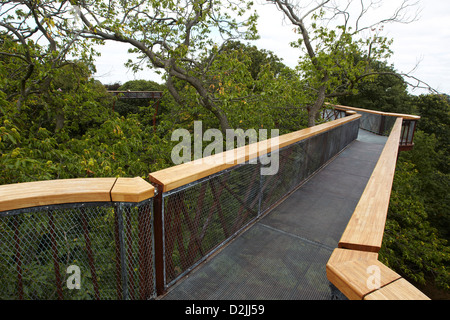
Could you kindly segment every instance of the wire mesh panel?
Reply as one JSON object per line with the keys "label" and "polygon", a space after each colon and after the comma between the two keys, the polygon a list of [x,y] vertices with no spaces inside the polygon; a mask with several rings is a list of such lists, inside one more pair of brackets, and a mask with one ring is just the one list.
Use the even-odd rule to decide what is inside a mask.
{"label": "wire mesh panel", "polygon": [[363,129],[373,133],[379,134],[380,132],[380,128],[382,124],[382,120],[383,116],[379,114],[368,113],[362,112],[358,112],[362,115],[361,119],[361,123],[360,125],[361,129]]}
{"label": "wire mesh panel", "polygon": [[[357,137],[359,125],[359,119],[328,131],[298,142],[258,159],[257,163],[248,163],[237,166],[163,194],[164,248],[164,272],[165,276],[164,285],[169,286],[213,252],[225,242],[261,215],[266,212],[297,187]],[[263,171],[275,165],[275,169]]]}
{"label": "wire mesh panel", "polygon": [[78,299],[127,299],[148,298],[154,295],[152,256],[152,199],[139,204],[109,203],[57,205],[0,212],[0,299],[31,299],[48,300],[63,299],[67,300]]}
{"label": "wire mesh panel", "polygon": [[265,212],[295,189],[314,173],[330,160],[351,142],[357,138],[359,121],[354,121],[314,136],[310,138],[288,146],[279,151],[279,171],[274,175],[262,176],[262,189],[263,197],[261,207],[261,212]]}
{"label": "wire mesh panel", "polygon": [[232,236],[251,221],[258,216],[260,178],[260,166],[247,163],[222,172],[178,189],[164,195],[164,207],[165,263],[166,285],[203,259],[219,245]]}

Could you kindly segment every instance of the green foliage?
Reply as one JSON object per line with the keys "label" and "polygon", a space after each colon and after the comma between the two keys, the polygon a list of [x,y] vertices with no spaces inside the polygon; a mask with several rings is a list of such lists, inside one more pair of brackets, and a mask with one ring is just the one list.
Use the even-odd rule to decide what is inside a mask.
{"label": "green foliage", "polygon": [[382,249],[379,253],[381,261],[407,278],[417,283],[424,284],[430,280],[438,287],[444,290],[450,290],[450,279],[448,267],[450,260],[450,248],[447,241],[441,238],[437,230],[433,228],[428,220],[426,206],[421,196],[420,187],[422,178],[415,166],[409,162],[400,160],[398,164],[391,196],[388,218],[386,224]]}
{"label": "green foliage", "polygon": [[[366,79],[360,82],[357,87],[359,93],[352,95],[338,98],[340,104],[374,110],[397,113],[416,114],[417,112],[412,105],[412,98],[407,91],[407,85],[403,79],[394,75],[395,71],[393,67],[380,62],[372,62],[372,69],[376,72],[382,73],[371,78],[370,80]],[[392,73],[390,74],[382,74],[384,73]]]}

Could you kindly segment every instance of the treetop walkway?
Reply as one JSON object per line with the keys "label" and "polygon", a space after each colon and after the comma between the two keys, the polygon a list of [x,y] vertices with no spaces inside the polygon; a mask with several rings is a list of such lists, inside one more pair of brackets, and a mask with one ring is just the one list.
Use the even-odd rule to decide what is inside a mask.
{"label": "treetop walkway", "polygon": [[[149,174],[150,183],[141,178],[108,178],[43,181],[0,186],[0,266],[3,271],[0,277],[0,299],[287,299],[429,299],[403,278],[379,262],[377,253],[381,245],[398,151],[413,148],[414,129],[419,117],[376,112],[340,106],[329,106],[322,115],[329,122],[212,156],[200,165],[194,161]],[[262,169],[267,166],[262,157],[275,157],[279,160],[276,174],[264,175]]]}

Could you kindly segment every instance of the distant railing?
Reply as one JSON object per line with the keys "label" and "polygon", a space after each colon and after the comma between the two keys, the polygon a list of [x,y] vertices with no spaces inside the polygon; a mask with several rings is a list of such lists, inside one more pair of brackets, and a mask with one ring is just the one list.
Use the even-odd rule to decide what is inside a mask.
{"label": "distant railing", "polygon": [[[404,151],[411,150],[414,145],[414,136],[416,129],[417,122],[420,120],[420,116],[410,115],[406,114],[390,113],[371,110],[351,107],[345,106],[328,104],[335,112],[344,111],[354,111],[362,115],[361,122],[361,129],[363,129],[379,135],[389,136],[395,122],[398,118],[402,118],[403,120],[399,144],[400,148],[400,151]],[[329,108],[324,110],[330,110]],[[331,110],[326,112],[332,112]]]}
{"label": "distant railing", "polygon": [[[354,115],[204,158],[201,164],[194,161],[149,174],[155,188],[140,178],[117,178],[58,180],[15,184],[0,186],[0,299],[150,299],[162,294],[179,279],[249,226],[302,184],[357,137],[360,115]],[[262,172],[276,162],[277,168],[270,175]],[[274,161],[269,166],[267,159]]]}

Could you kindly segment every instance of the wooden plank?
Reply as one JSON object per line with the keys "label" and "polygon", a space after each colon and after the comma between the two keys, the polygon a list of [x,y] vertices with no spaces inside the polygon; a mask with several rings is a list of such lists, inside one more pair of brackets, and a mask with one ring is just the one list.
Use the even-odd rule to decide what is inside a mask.
{"label": "wooden plank", "polygon": [[115,202],[134,202],[136,203],[152,198],[155,190],[153,186],[149,183],[140,177],[134,178],[118,178],[111,191],[111,200]]}
{"label": "wooden plank", "polygon": [[406,280],[402,278],[398,280],[391,283],[386,286],[379,289],[367,295],[363,300],[430,300],[430,298],[428,297]]}
{"label": "wooden plank", "polygon": [[[355,260],[336,263],[329,262],[326,267],[327,277],[345,296],[351,300],[362,300],[367,295],[381,287],[385,286],[392,282],[401,278],[399,275],[375,259],[371,259],[367,260]],[[374,276],[377,280],[373,282]]]}
{"label": "wooden plank", "polygon": [[[429,298],[396,273],[378,261],[378,253],[337,248],[333,252],[326,266],[327,278],[347,297],[352,300],[426,300]],[[379,277],[379,282],[374,281],[375,277]]]}
{"label": "wooden plank", "polygon": [[394,177],[402,123],[402,118],[398,118],[391,133],[370,179],[350,220],[339,242],[339,247],[342,248],[367,251],[378,252],[381,248],[392,185]]}
{"label": "wooden plank", "polygon": [[350,250],[338,248],[335,248],[328,262],[328,263],[333,264],[350,261],[359,261],[378,260],[378,253],[364,251],[354,250]]}
{"label": "wooden plank", "polygon": [[310,128],[305,129],[267,140],[207,157],[199,160],[182,164],[152,173],[149,176],[150,181],[163,186],[163,192],[167,192],[176,188],[240,164],[277,150],[289,145],[319,134],[360,118],[362,115],[356,114],[351,116],[339,119]]}
{"label": "wooden plank", "polygon": [[95,202],[107,202],[111,201],[110,192],[117,178],[81,178],[79,179],[66,179],[20,183],[0,186],[0,211],[5,211],[30,207],[68,203]]}

